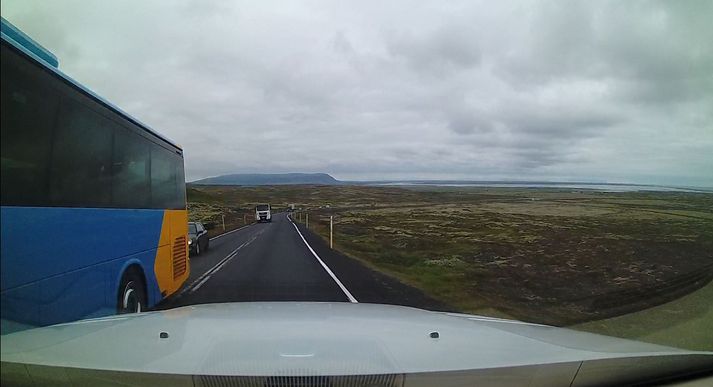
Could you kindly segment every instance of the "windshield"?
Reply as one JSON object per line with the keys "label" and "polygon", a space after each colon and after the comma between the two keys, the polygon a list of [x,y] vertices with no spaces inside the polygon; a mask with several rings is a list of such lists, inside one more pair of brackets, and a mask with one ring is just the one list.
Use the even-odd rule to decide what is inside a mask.
{"label": "windshield", "polygon": [[[242,347],[242,333],[265,337],[264,355],[286,369],[259,369],[262,376],[350,364],[322,361],[326,353],[360,356],[374,374],[403,374],[411,356],[459,365],[445,370],[537,365],[537,353],[562,354],[560,362],[583,361],[582,354],[662,350],[713,351],[713,34],[711,1],[484,1],[368,2],[146,1],[3,0],[1,61],[1,332],[4,337],[22,337],[54,353],[21,353],[22,359],[62,359],[45,333],[96,337],[77,321],[118,315],[131,337],[157,336],[132,349],[117,342],[86,352],[69,348],[66,356],[85,361],[113,351],[109,369],[168,373],[166,364],[191,364],[217,374],[236,365],[213,357],[224,346]],[[483,351],[459,360],[415,346],[391,353],[389,338],[412,344],[426,340],[439,350],[481,342]],[[480,336],[455,341],[438,319],[459,317],[452,330]],[[530,350],[507,349],[516,339],[532,338]],[[225,337],[213,344],[190,339],[201,334]],[[402,329],[378,321],[399,317]],[[337,338],[327,325],[343,321]],[[263,364],[245,354],[239,364]],[[185,363],[172,356],[195,350]],[[433,312],[431,321],[409,308]],[[338,304],[333,309],[310,303]],[[3,357],[13,348],[3,343]]]}

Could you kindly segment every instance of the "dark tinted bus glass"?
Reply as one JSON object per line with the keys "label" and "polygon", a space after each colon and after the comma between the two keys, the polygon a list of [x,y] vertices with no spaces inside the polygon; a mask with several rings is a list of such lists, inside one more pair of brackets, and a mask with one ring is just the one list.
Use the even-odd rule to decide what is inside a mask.
{"label": "dark tinted bus glass", "polygon": [[151,199],[150,158],[149,142],[144,138],[121,127],[116,127],[115,132],[112,172],[113,173],[112,188],[113,205],[117,207],[136,208],[146,208],[151,206]]}
{"label": "dark tinted bus glass", "polygon": [[176,188],[175,209],[186,209],[186,197],[185,176],[183,158],[175,153],[172,153],[172,157],[174,161],[175,167],[177,171],[177,184]]}
{"label": "dark tinted bus glass", "polygon": [[111,205],[112,186],[111,182],[112,160],[112,145],[114,124],[106,118],[88,108],[78,101],[72,98],[64,98],[60,107],[58,124],[55,130],[55,136],[51,166],[50,191],[50,200],[53,205],[66,206],[106,207]]}
{"label": "dark tinted bus glass", "polygon": [[152,206],[155,208],[179,208],[177,195],[178,187],[178,171],[177,164],[171,152],[157,145],[151,146],[151,188]]}
{"label": "dark tinted bus glass", "polygon": [[174,151],[157,144],[162,140],[151,140],[143,130],[48,72],[10,47],[2,44],[2,182],[2,205],[185,209],[185,181],[182,157]]}
{"label": "dark tinted bus glass", "polygon": [[1,94],[0,123],[1,171],[0,194],[3,205],[24,205],[37,206],[46,205],[47,197],[47,179],[52,131],[57,112],[58,94],[47,85],[51,77],[21,58],[10,48],[3,44],[1,54]]}

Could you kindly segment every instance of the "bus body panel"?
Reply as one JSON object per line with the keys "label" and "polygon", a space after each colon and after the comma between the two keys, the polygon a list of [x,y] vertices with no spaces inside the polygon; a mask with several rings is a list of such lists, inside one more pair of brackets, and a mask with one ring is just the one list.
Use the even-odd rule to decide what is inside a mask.
{"label": "bus body panel", "polygon": [[0,332],[3,334],[35,326],[40,325],[40,283],[36,282],[31,284],[14,288],[0,293],[0,313],[3,317],[0,321]]}
{"label": "bus body panel", "polygon": [[[163,220],[164,210],[140,209],[31,207],[12,207],[6,206],[1,208],[0,234],[3,242],[0,251],[2,257],[1,272],[2,290],[10,289],[39,279],[70,272],[77,269],[157,248]],[[57,256],[72,259],[56,259]]]}
{"label": "bus body panel", "polygon": [[[119,286],[123,274],[130,265],[138,265],[145,274],[148,307],[176,291],[189,275],[186,250],[183,275],[174,276],[173,244],[179,239],[178,248],[187,249],[186,243],[179,240],[187,235],[187,210],[117,209],[103,209],[2,206],[0,216],[0,231],[3,242],[0,251],[2,286],[0,297],[3,321],[2,333],[13,331],[18,326],[39,326],[108,315],[116,313]],[[55,259],[61,255],[72,259]],[[158,256],[162,250],[169,256]]]}

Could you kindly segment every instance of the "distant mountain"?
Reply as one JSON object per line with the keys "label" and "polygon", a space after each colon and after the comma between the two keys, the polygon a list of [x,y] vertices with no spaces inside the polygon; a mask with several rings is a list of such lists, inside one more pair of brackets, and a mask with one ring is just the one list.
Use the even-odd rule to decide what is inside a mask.
{"label": "distant mountain", "polygon": [[245,185],[249,186],[262,185],[292,185],[301,184],[334,185],[341,183],[328,174],[324,173],[285,173],[283,174],[230,174],[207,178],[191,182],[191,184],[202,185]]}

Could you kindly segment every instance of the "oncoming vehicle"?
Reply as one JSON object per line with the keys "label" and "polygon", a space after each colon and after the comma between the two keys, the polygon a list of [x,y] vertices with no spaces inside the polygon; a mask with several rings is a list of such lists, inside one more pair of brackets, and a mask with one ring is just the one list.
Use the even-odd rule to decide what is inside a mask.
{"label": "oncoming vehicle", "polygon": [[198,222],[188,222],[188,236],[189,250],[191,254],[199,255],[203,252],[208,250],[210,241],[207,230],[202,223]]}
{"label": "oncoming vehicle", "polygon": [[269,204],[260,204],[256,206],[256,212],[255,217],[256,221],[261,222],[271,222],[271,208]]}
{"label": "oncoming vehicle", "polygon": [[1,300],[3,333],[20,329],[118,313],[139,312],[152,306],[178,289],[189,275],[185,181],[182,149],[61,72],[56,57],[3,19],[2,23],[1,206]]}

